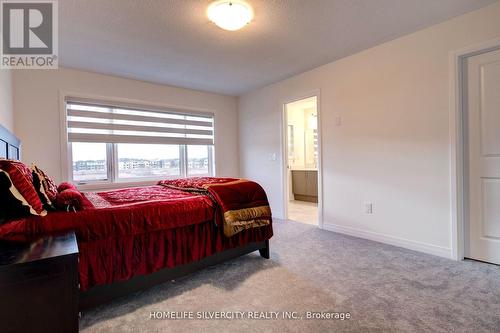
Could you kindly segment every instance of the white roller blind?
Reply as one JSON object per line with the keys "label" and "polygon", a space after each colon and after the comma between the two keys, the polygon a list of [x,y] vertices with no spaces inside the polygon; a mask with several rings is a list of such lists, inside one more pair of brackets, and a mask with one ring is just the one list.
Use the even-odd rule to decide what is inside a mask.
{"label": "white roller blind", "polygon": [[200,113],[181,110],[163,110],[127,105],[113,105],[109,103],[97,103],[74,99],[66,99],[66,105],[68,138],[69,142],[93,142],[116,143],[146,143],[200,145],[214,145],[214,115],[209,113]]}

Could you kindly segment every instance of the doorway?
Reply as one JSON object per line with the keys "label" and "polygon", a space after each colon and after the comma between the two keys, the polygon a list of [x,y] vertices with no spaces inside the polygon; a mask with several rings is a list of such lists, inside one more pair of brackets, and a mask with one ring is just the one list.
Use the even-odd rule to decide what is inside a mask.
{"label": "doorway", "polygon": [[465,247],[464,256],[471,259],[479,260],[496,264],[500,264],[500,93],[500,50],[497,49],[468,57],[464,66],[465,81],[463,86],[465,91],[464,108],[464,169],[465,207],[464,211],[465,219]]}
{"label": "doorway", "polygon": [[318,123],[318,96],[312,96],[306,98],[289,102],[284,104],[284,151],[286,152],[285,161],[285,200],[286,218],[290,220],[315,225],[319,225],[318,210],[318,205],[320,197],[319,192],[319,161],[320,157]]}

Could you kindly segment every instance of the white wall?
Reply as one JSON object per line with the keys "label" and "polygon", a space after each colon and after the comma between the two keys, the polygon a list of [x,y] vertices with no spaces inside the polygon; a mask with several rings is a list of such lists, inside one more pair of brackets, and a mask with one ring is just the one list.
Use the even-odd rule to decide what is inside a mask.
{"label": "white wall", "polygon": [[[324,227],[444,256],[451,256],[449,92],[449,59],[451,51],[500,37],[500,2],[490,6],[364,51],[242,96],[239,101],[240,147],[240,169],[242,176],[260,181],[268,192],[274,215],[283,217],[281,162],[268,159],[270,153],[281,155],[281,122],[282,102],[321,89],[320,112],[322,133],[324,205],[323,214]],[[370,215],[364,213],[365,202],[374,203],[374,213]],[[335,127],[335,116],[342,116],[342,126]]]}
{"label": "white wall", "polygon": [[0,124],[12,131],[14,126],[13,113],[13,102],[12,79],[12,70],[0,69]]}
{"label": "white wall", "polygon": [[215,115],[216,147],[216,169],[218,175],[227,176],[239,176],[238,160],[237,107],[237,99],[233,97],[156,84],[64,68],[57,70],[18,70],[14,75],[15,134],[22,140],[23,149],[22,158],[25,163],[36,162],[58,181],[64,180],[61,165],[60,140],[60,91],[113,99],[126,99],[146,104],[172,106],[213,111]]}

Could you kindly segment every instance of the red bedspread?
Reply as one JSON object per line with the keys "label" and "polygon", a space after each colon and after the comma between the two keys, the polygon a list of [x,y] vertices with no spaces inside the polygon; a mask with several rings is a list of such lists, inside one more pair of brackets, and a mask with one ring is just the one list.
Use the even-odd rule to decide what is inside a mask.
{"label": "red bedspread", "polygon": [[40,235],[61,233],[74,230],[79,241],[87,241],[132,235],[195,224],[214,219],[214,207],[212,201],[205,196],[167,188],[160,186],[145,187],[124,189],[97,193],[88,193],[84,195],[94,204],[95,208],[76,212],[53,212],[44,217],[34,216],[13,221],[0,226],[0,239],[21,241],[35,238]]}
{"label": "red bedspread", "polygon": [[86,203],[85,207],[95,207],[77,212],[51,212],[44,217],[34,216],[8,222],[0,226],[0,239],[23,241],[36,238],[42,235],[62,233],[74,230],[77,237],[79,250],[79,270],[81,291],[95,286],[129,279],[134,276],[148,274],[164,268],[173,267],[195,261],[227,249],[269,239],[273,233],[271,225],[245,230],[232,237],[224,236],[223,229],[214,223],[216,206],[213,201],[205,195],[158,186],[150,186],[95,193],[86,193],[85,197],[93,204]]}
{"label": "red bedspread", "polygon": [[217,221],[223,221],[224,234],[229,237],[247,229],[261,227],[270,224],[272,220],[270,208],[266,193],[258,183],[249,180],[232,178],[202,177],[191,177],[191,178],[168,180],[161,181],[157,184],[171,188],[189,191],[196,193],[204,193],[211,197],[217,204],[219,212],[216,214]]}

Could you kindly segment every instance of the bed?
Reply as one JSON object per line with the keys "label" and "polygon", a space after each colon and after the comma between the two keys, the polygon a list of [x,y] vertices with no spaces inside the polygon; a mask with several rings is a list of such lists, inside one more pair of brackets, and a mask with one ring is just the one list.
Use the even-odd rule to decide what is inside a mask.
{"label": "bed", "polygon": [[[192,184],[162,182],[157,185],[100,192],[84,193],[86,209],[76,212],[50,212],[45,216],[32,216],[15,219],[0,225],[0,239],[21,242],[34,239],[42,235],[66,233],[73,230],[77,238],[79,252],[80,310],[84,310],[123,295],[155,285],[190,273],[197,270],[258,250],[263,258],[269,258],[269,240],[273,234],[270,216],[268,224],[241,230],[228,237],[221,208],[214,196],[216,192],[210,194],[200,188],[193,188]],[[18,159],[20,152],[20,142],[3,127],[0,131],[0,142],[8,148],[0,157]],[[226,197],[231,201],[235,196],[233,187]],[[203,182],[222,181],[214,178]],[[267,202],[265,197],[256,199]],[[250,196],[255,200],[256,196],[253,192]]]}

